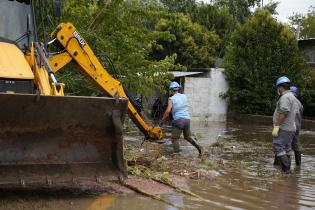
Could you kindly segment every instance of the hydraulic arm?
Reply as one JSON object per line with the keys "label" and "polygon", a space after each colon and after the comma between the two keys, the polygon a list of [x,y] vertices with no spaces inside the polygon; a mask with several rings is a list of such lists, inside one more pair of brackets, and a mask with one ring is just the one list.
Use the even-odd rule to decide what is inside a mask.
{"label": "hydraulic arm", "polygon": [[50,65],[55,73],[64,66],[73,60],[81,67],[80,69],[83,74],[90,80],[101,90],[107,94],[115,98],[128,98],[128,115],[140,130],[140,131],[144,133],[147,139],[163,139],[163,133],[161,128],[152,126],[145,122],[141,115],[134,106],[129,99],[124,90],[123,86],[120,81],[117,80],[110,75],[97,58],[89,46],[73,25],[70,23],[62,23],[52,32],[51,37],[53,41],[57,41],[63,46],[64,50],[61,52],[52,56],[49,60]]}

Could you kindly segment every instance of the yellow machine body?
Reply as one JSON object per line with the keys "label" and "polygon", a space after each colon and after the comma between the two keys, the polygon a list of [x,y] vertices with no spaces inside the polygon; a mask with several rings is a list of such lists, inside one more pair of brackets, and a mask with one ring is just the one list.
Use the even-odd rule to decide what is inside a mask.
{"label": "yellow machine body", "polygon": [[[62,23],[51,33],[51,38],[58,42],[58,46],[64,49],[59,53],[48,56],[40,43],[32,42],[27,50],[23,52],[16,44],[2,41],[0,36],[0,82],[4,88],[0,95],[0,189],[18,189],[23,188],[40,189],[44,188],[65,189],[87,189],[107,190],[111,181],[117,182],[121,177],[126,177],[127,169],[123,154],[123,143],[122,124],[126,113],[149,140],[162,139],[163,135],[161,128],[150,125],[137,110],[126,94],[121,82],[112,77],[101,64],[85,40],[71,23]],[[78,63],[80,72],[109,97],[64,96],[64,84],[58,82],[55,77],[59,70],[71,61]]]}
{"label": "yellow machine body", "polygon": [[8,43],[0,42],[0,78],[19,79],[28,79],[32,80],[34,79],[34,75],[30,66],[27,62],[25,58],[23,53],[21,51],[16,45]]}
{"label": "yellow machine body", "polygon": [[[57,55],[50,58],[49,62],[55,72],[56,72],[61,68],[72,60],[74,60],[81,68],[81,72],[93,83],[101,90],[108,95],[117,98],[124,98],[128,99],[121,82],[112,77],[106,70],[99,61],[87,43],[74,26],[73,24],[69,23],[62,23],[52,32],[51,37],[53,39],[57,39],[61,45],[65,48],[66,52]],[[142,132],[150,139],[163,139],[163,133],[161,128],[152,126],[145,122],[143,118],[133,105],[129,99],[128,101],[128,115]]]}

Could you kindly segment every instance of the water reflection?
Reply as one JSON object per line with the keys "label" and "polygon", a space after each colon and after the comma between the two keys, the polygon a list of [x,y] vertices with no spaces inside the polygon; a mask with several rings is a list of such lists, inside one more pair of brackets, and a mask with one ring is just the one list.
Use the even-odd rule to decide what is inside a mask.
{"label": "water reflection", "polygon": [[106,210],[113,206],[115,202],[116,198],[115,196],[111,195],[105,195],[97,197],[96,198],[94,201],[93,199],[91,203],[87,208],[87,210]]}
{"label": "water reflection", "polygon": [[[206,147],[214,143],[221,137],[225,134],[226,130],[226,122],[213,122],[204,121],[200,122],[191,122],[191,130],[193,137],[197,140],[199,144],[205,147]],[[184,140],[181,140],[180,142],[183,155],[186,154],[193,154],[195,157],[198,153],[191,144]]]}
{"label": "water reflection", "polygon": [[205,146],[208,145],[210,145],[216,142],[218,138],[225,134],[226,130],[226,122],[212,122],[204,121],[202,122],[192,122],[191,125],[191,130],[196,136],[199,142]]}
{"label": "water reflection", "polygon": [[[250,123],[244,124],[229,122],[227,128],[226,138],[223,139],[226,148],[231,148],[224,152],[223,157],[228,163],[226,168],[222,169],[221,174],[214,182],[202,181],[192,181],[191,186],[193,191],[198,193],[204,197],[223,205],[222,206],[213,207],[217,209],[223,208],[224,209],[315,209],[315,176],[314,172],[315,166],[315,146],[309,143],[314,142],[315,138],[314,132],[303,130],[301,136],[301,142],[303,149],[302,165],[301,168],[295,167],[294,160],[291,162],[294,169],[290,175],[283,175],[280,170],[276,169],[272,164],[273,156],[271,149],[272,138],[270,134],[270,126]],[[201,209],[208,209],[208,204],[203,204]],[[193,205],[193,203],[187,199],[187,205]]]}
{"label": "water reflection", "polygon": [[[177,203],[175,204],[181,208],[184,208],[184,196],[181,194],[175,193],[170,194],[172,195],[167,196],[169,200],[173,203]],[[169,210],[177,210],[180,209],[172,206],[166,206],[166,208],[164,209]]]}

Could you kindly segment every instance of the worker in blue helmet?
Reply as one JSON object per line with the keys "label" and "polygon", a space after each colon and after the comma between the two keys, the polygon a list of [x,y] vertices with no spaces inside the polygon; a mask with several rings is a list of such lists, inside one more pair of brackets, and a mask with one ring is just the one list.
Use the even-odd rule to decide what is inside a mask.
{"label": "worker in blue helmet", "polygon": [[300,97],[300,93],[297,87],[291,85],[290,90],[295,96],[298,100],[295,102],[297,102],[296,118],[295,117],[296,131],[291,145],[292,147],[293,152],[294,151],[296,167],[301,165],[301,152],[299,142],[299,132],[301,128],[302,117],[303,111],[303,106],[300,101],[299,99]]}
{"label": "worker in blue helmet", "polygon": [[176,82],[174,81],[170,83],[169,88],[170,94],[171,96],[168,101],[168,105],[159,124],[161,127],[168,118],[171,112],[173,117],[172,126],[172,144],[173,148],[176,153],[180,152],[179,140],[182,133],[184,134],[184,139],[193,145],[198,151],[201,156],[203,153],[203,148],[198,144],[196,142],[191,136],[190,125],[190,117],[188,107],[188,101],[187,96],[179,92],[181,86]]}
{"label": "worker in blue helmet", "polygon": [[296,115],[297,99],[290,90],[290,85],[291,81],[286,76],[282,76],[277,79],[276,84],[278,93],[280,97],[279,97],[273,117],[273,125],[272,136],[274,137],[273,144],[273,151],[275,154],[275,165],[279,164],[284,172],[289,172],[291,165],[291,156],[290,158],[291,145],[296,129],[295,119]]}

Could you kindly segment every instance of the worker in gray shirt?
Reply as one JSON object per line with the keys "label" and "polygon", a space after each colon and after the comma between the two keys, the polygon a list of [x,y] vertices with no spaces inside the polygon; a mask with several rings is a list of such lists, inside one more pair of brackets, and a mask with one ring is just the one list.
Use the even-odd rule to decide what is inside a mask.
{"label": "worker in gray shirt", "polygon": [[273,152],[275,153],[275,157],[284,172],[290,172],[291,162],[290,153],[291,149],[291,145],[294,135],[296,131],[296,125],[295,123],[297,100],[296,98],[290,90],[290,85],[291,81],[286,77],[284,76],[277,79],[276,84],[278,92],[280,96],[273,116],[273,122],[274,128],[273,126],[272,136],[274,137],[273,144]]}
{"label": "worker in gray shirt", "polygon": [[303,111],[303,106],[299,100],[300,94],[300,93],[297,87],[291,85],[290,90],[298,100],[295,102],[297,102],[296,119],[295,117],[296,130],[292,143],[292,150],[294,151],[296,166],[300,166],[301,162],[301,152],[299,142],[299,132],[301,128],[302,117]]}

